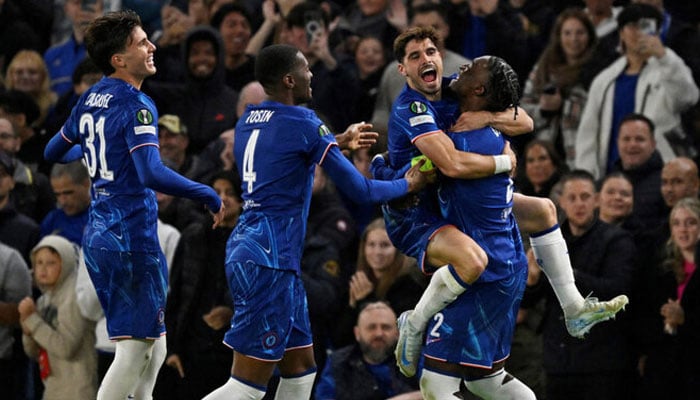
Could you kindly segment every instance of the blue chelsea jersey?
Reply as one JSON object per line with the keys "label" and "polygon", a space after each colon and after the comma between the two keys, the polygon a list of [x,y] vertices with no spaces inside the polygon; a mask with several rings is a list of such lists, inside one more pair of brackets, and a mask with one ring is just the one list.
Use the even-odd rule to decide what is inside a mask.
{"label": "blue chelsea jersey", "polygon": [[320,164],[332,146],[337,145],[334,137],[313,111],[301,107],[285,105],[270,100],[257,105],[248,107],[236,124],[234,147],[234,153],[242,183],[243,212],[228,244],[227,263],[234,262],[252,263],[272,268],[299,271],[313,182],[315,164]]}
{"label": "blue chelsea jersey", "polygon": [[406,85],[394,102],[388,124],[388,148],[390,156],[390,166],[397,171],[410,162],[412,158],[422,154],[413,143],[422,137],[442,131],[446,131],[453,123],[458,112],[458,104],[451,100],[429,101],[421,94]]}
{"label": "blue chelsea jersey", "polygon": [[64,139],[71,143],[79,143],[91,178],[92,186],[91,190],[92,198],[89,221],[85,232],[83,244],[87,246],[119,251],[160,251],[157,236],[157,205],[154,192],[141,183],[134,163],[129,155],[135,150],[143,146],[158,146],[157,127],[158,115],[153,101],[145,94],[123,80],[105,77],[82,95],[60,132]]}

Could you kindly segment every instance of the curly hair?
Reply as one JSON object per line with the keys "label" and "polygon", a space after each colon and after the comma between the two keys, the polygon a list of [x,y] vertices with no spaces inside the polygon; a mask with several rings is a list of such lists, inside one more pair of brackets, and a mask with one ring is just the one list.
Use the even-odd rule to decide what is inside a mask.
{"label": "curly hair", "polygon": [[489,56],[488,66],[490,73],[489,80],[486,86],[485,94],[487,101],[486,111],[502,111],[510,107],[515,107],[514,119],[517,118],[520,95],[520,86],[517,74],[509,64],[499,57]]}

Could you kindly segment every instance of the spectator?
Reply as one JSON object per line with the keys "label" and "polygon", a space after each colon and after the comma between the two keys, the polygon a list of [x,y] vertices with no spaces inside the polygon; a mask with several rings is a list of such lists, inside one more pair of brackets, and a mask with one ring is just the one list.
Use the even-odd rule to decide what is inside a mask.
{"label": "spectator", "polygon": [[17,309],[18,303],[27,296],[31,296],[31,276],[28,268],[20,253],[16,250],[0,242],[0,386],[3,392],[3,397],[10,400],[21,399],[26,379],[27,361],[18,344],[19,334],[19,313]]}
{"label": "spectator", "polygon": [[196,155],[224,131],[233,127],[236,120],[235,111],[231,106],[237,102],[238,94],[224,83],[224,54],[220,36],[214,29],[200,25],[189,32],[183,46],[183,53],[187,74],[185,82],[173,84],[146,81],[145,90],[155,101],[161,114],[173,114],[179,116],[188,130],[189,144],[188,153]]}
{"label": "spectator", "polygon": [[81,159],[67,164],[55,163],[51,175],[51,185],[57,201],[57,208],[48,213],[46,217],[41,221],[40,232],[41,237],[49,235],[60,235],[78,246],[82,245],[83,232],[88,220],[88,211],[91,200],[90,191],[91,187],[88,172]]}
{"label": "spectator", "polygon": [[[384,48],[392,49],[393,41],[397,37],[399,32],[396,27],[392,25],[391,20],[388,16],[388,12],[390,0],[356,0],[349,3],[342,12],[339,18],[336,29],[351,37],[345,40],[352,40],[353,37],[360,37],[371,36],[377,38]],[[348,46],[352,48],[355,46]]]}
{"label": "spectator", "polygon": [[619,28],[617,18],[624,7],[618,6],[613,6],[614,1],[610,0],[585,0],[585,6],[584,11],[589,17],[595,27],[598,40],[598,44],[587,68],[582,71],[582,81],[587,87],[598,72],[607,67],[619,56],[619,52],[618,48],[620,40],[619,35]]}
{"label": "spectator", "polygon": [[698,175],[698,167],[694,161],[685,157],[678,157],[666,163],[662,169],[661,180],[661,193],[667,207],[672,208],[681,199],[685,197],[697,197],[700,189],[700,179]]}
{"label": "spectator", "polygon": [[[546,398],[550,400],[567,399],[627,399],[631,392],[632,371],[631,367],[632,355],[622,320],[618,319],[601,324],[592,329],[585,340],[570,337],[566,332],[561,311],[553,294],[549,290],[543,324],[543,363],[547,376]],[[604,298],[610,298],[620,293],[629,294],[631,287],[634,270],[632,259],[635,250],[631,235],[623,230],[600,221],[595,214],[598,197],[593,177],[586,171],[573,171],[562,178],[563,186],[560,204],[566,215],[566,219],[562,224],[562,232],[567,243],[577,286],[581,293],[591,293]]]}
{"label": "spectator", "polygon": [[661,173],[663,166],[663,162],[659,153],[656,149],[656,143],[653,122],[643,115],[633,113],[624,117],[621,122],[617,142],[620,158],[615,162],[614,170],[623,172],[630,180],[634,188],[634,209],[633,214],[636,220],[646,227],[655,227],[665,223],[668,212],[659,188],[661,187]]}
{"label": "spectator", "polygon": [[387,303],[381,302],[373,302],[365,305],[359,313],[356,324],[353,328],[355,343],[333,352],[320,377],[315,394],[315,400],[344,399],[362,400],[381,399],[422,399],[415,378],[407,378],[398,372],[393,354],[398,338],[398,331],[396,325],[396,315]]}
{"label": "spectator", "polygon": [[360,240],[356,272],[350,277],[348,303],[337,320],[336,342],[337,346],[344,346],[351,342],[349,335],[360,310],[365,303],[381,300],[387,302],[397,314],[413,308],[422,294],[426,285],[412,274],[419,270],[412,264],[416,261],[407,257],[392,245],[387,233],[384,220],[380,218],[370,223],[365,230]]}
{"label": "spectator", "polygon": [[57,101],[57,95],[50,89],[50,79],[48,69],[41,54],[32,50],[22,50],[16,54],[14,58],[9,63],[6,76],[6,87],[10,90],[14,89],[29,94],[33,100],[39,107],[39,116],[30,125],[37,128],[42,126]]}
{"label": "spectator", "polygon": [[644,4],[633,4],[626,7],[618,16],[619,30],[624,55],[596,76],[589,91],[590,95],[583,112],[576,139],[576,167],[587,170],[598,178],[609,172],[619,157],[617,138],[622,117],[632,112],[644,114],[656,124],[655,137],[658,150],[665,162],[677,156],[687,154],[693,156],[696,152],[682,128],[680,114],[698,101],[699,93],[689,69],[673,50],[663,46],[655,28],[647,33],[641,29],[661,25],[661,16],[657,9]]}
{"label": "spectator", "polygon": [[359,38],[354,49],[354,57],[352,63],[354,67],[357,80],[357,85],[355,89],[355,96],[352,106],[353,120],[360,121],[370,121],[375,107],[381,78],[385,67],[387,63],[386,58],[386,51],[381,42],[377,38],[370,36]]}
{"label": "spectator", "polygon": [[49,116],[45,125],[45,132],[49,134],[57,132],[62,126],[69,116],[72,109],[75,105],[82,94],[101,79],[103,75],[101,71],[89,57],[85,57],[75,68],[71,76],[72,87],[59,98],[53,111]]}
{"label": "spectator", "polygon": [[0,92],[0,117],[4,117],[8,119],[12,122],[14,129],[20,140],[17,148],[11,151],[34,172],[40,172],[46,175],[50,170],[50,164],[43,157],[42,153],[44,148],[50,137],[44,129],[34,127],[36,121],[40,114],[39,107],[29,94],[18,90],[10,90],[4,93]]}
{"label": "spectator", "polygon": [[209,216],[184,228],[173,262],[166,312],[166,324],[168,331],[168,355],[165,362],[166,368],[162,367],[154,398],[186,400],[200,399],[214,389],[225,383],[229,376],[232,351],[221,343],[233,313],[224,267],[226,242],[238,220],[242,206],[240,182],[235,174],[223,173],[216,176],[211,184],[225,205],[225,217],[216,229],[211,229],[212,221]]}
{"label": "spectator", "polygon": [[559,180],[562,175],[567,169],[559,156],[555,151],[551,142],[536,139],[527,144],[524,151],[525,160],[524,171],[524,177],[518,180],[518,191],[525,195],[549,198],[553,187]]}
{"label": "spectator", "polygon": [[668,256],[658,270],[654,284],[645,295],[652,298],[654,302],[648,311],[650,314],[646,325],[638,327],[646,330],[644,335],[647,340],[642,348],[637,367],[640,379],[638,399],[672,398],[681,399],[692,399],[697,393],[700,375],[694,367],[695,357],[700,356],[700,349],[698,331],[700,327],[700,311],[698,299],[700,290],[695,257],[700,231],[700,200],[691,197],[679,200],[671,211],[669,220],[671,235],[668,245]]}
{"label": "spectator", "polygon": [[15,185],[15,181],[13,175],[15,171],[15,164],[12,159],[4,152],[0,150],[0,242],[5,244],[17,250],[23,257],[27,265],[31,265],[29,256],[32,248],[39,241],[39,227],[37,223],[27,216],[18,212],[15,208],[10,198],[10,193]]}
{"label": "spectator", "polygon": [[72,29],[72,35],[64,42],[55,45],[49,48],[44,55],[44,59],[48,69],[48,74],[50,78],[50,88],[59,97],[71,90],[71,77],[78,64],[85,58],[86,52],[86,48],[84,42],[85,31],[90,21],[101,15],[103,10],[103,4],[102,0],[97,0],[89,6],[85,6],[81,0],[65,0],[64,5],[65,16],[71,21]]}
{"label": "spectator", "polygon": [[[236,167],[233,155],[233,145],[234,129],[229,129],[220,134],[218,138],[206,147],[197,159],[196,168],[193,168],[191,179],[203,182],[211,181],[212,177],[221,170],[228,171],[235,170]],[[258,104],[267,98],[262,86],[259,82],[253,81],[243,87],[236,105],[236,117],[240,118],[248,105]]]}
{"label": "spectator", "polygon": [[159,149],[161,158],[167,162],[171,168],[183,175],[188,176],[187,172],[193,165],[195,157],[187,154],[187,149],[189,144],[189,140],[187,128],[181,121],[177,115],[169,114],[159,115],[158,125]]}
{"label": "spectator", "polygon": [[26,354],[39,362],[41,377],[45,388],[43,400],[72,398],[81,399],[95,398],[97,393],[95,341],[94,330],[94,322],[84,319],[76,302],[76,281],[78,261],[77,248],[67,240],[59,236],[50,235],[42,239],[32,251],[32,261],[35,283],[43,293],[36,303],[29,297],[25,297],[19,304],[18,309],[23,332],[23,343]]}
{"label": "spectator", "polygon": [[27,95],[16,91],[0,94],[0,122],[7,137],[0,142],[0,148],[11,158],[14,165],[14,176],[15,184],[12,194],[12,201],[17,210],[38,222],[44,218],[48,212],[55,208],[55,199],[48,179],[44,174],[33,169],[37,165],[28,163],[26,165],[21,155],[22,135],[17,133],[27,129],[32,130],[23,125],[25,113],[20,109],[26,105],[34,105]]}
{"label": "spectator", "polygon": [[[440,39],[436,45],[443,60],[443,67],[446,74],[457,73],[462,65],[468,64],[470,61],[456,52],[446,48],[445,43],[451,36],[448,13],[444,5],[428,2],[424,4],[414,6],[411,12],[410,26],[433,27],[438,33]],[[398,71],[398,60],[394,60],[385,67],[382,75],[372,118],[374,129],[381,133],[386,133],[388,128],[388,122],[393,102],[406,84],[406,79]]]}
{"label": "spectator", "polygon": [[632,182],[623,172],[614,172],[605,176],[602,180],[600,184],[599,194],[600,198],[599,207],[599,219],[608,224],[622,227],[629,231],[624,224],[631,220],[635,199],[633,195],[634,187]]}
{"label": "spectator", "polygon": [[576,133],[587,95],[587,89],[581,79],[581,72],[592,56],[597,43],[594,27],[585,13],[578,9],[567,9],[558,16],[548,44],[526,81],[521,104],[532,117],[535,125],[535,137],[553,143],[558,153],[566,162],[569,168],[574,168]]}
{"label": "spectator", "polygon": [[[467,1],[451,2],[452,6],[449,13],[449,24],[453,29],[450,39],[447,43],[447,47],[470,59],[485,55],[497,56],[507,60],[522,79],[526,76],[531,67],[531,57],[527,42],[527,36],[519,14],[497,0],[478,0],[476,1]],[[446,72],[451,72],[445,67]]]}
{"label": "spectator", "polygon": [[254,66],[255,60],[254,56],[248,53],[248,45],[251,39],[252,31],[252,20],[250,15],[246,9],[240,5],[232,2],[232,3],[223,4],[212,17],[211,24],[214,28],[218,30],[222,38],[224,47],[226,84],[238,92],[242,90],[244,86],[255,79],[254,74]]}
{"label": "spectator", "polygon": [[[314,78],[311,83],[313,98],[309,105],[329,127],[330,131],[337,132],[354,122],[350,107],[345,106],[352,103],[352,95],[356,81],[348,67],[338,62],[332,53],[328,43],[329,31],[329,17],[318,4],[312,1],[305,1],[295,5],[286,16],[286,24],[281,36],[280,42],[296,47],[305,55]],[[310,15],[314,15],[319,28],[308,38],[305,27]]]}

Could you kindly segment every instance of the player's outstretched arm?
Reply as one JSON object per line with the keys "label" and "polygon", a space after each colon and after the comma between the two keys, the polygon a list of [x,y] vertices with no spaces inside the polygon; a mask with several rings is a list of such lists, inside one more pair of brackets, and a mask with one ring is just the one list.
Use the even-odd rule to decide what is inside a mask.
{"label": "player's outstretched arm", "polygon": [[419,138],[415,143],[416,147],[437,166],[441,173],[449,177],[463,179],[472,179],[481,178],[504,172],[509,172],[515,164],[515,157],[511,154],[504,154],[495,156],[485,155],[460,151],[455,148],[454,143],[447,135],[441,131],[436,133]]}
{"label": "player's outstretched arm", "polygon": [[223,208],[223,204],[221,200],[214,190],[208,186],[192,181],[180,175],[164,165],[161,160],[156,146],[142,146],[131,153],[141,182],[147,187],[157,191],[175,196],[188,198],[204,204],[212,211],[216,210],[217,214],[221,213]]}
{"label": "player's outstretched arm", "polygon": [[[322,163],[322,166],[341,191],[356,202],[361,204],[368,203],[377,203],[386,201],[403,196],[411,191],[417,191],[421,189],[425,186],[427,179],[419,173],[412,173],[407,172],[405,178],[387,181],[370,180],[360,174],[357,170],[340,151],[336,146],[332,146]],[[414,168],[417,172],[421,164],[417,164]]]}
{"label": "player's outstretched arm", "polygon": [[356,150],[362,148],[368,148],[375,144],[379,135],[377,132],[371,131],[373,124],[363,122],[351,124],[343,133],[335,135],[336,141],[341,150]]}
{"label": "player's outstretched arm", "polygon": [[527,112],[522,108],[518,107],[516,116],[514,108],[509,108],[504,111],[499,112],[481,111],[473,111],[463,112],[450,130],[454,132],[468,131],[482,128],[487,126],[491,126],[509,136],[515,136],[532,132],[534,128],[534,122]]}

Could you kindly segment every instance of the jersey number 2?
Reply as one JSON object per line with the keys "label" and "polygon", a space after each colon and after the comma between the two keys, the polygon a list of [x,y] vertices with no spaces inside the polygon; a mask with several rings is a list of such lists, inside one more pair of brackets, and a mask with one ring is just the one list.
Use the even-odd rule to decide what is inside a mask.
{"label": "jersey number 2", "polygon": [[[104,130],[105,120],[104,116],[99,117],[95,124],[92,114],[86,113],[80,116],[79,131],[81,135],[87,135],[85,142],[87,150],[84,156],[90,177],[95,178],[98,167],[98,161],[97,157],[99,157],[99,169],[100,177],[108,181],[113,181],[114,177],[113,171],[109,170],[107,165],[105,135]],[[96,134],[99,140],[95,144]]]}

